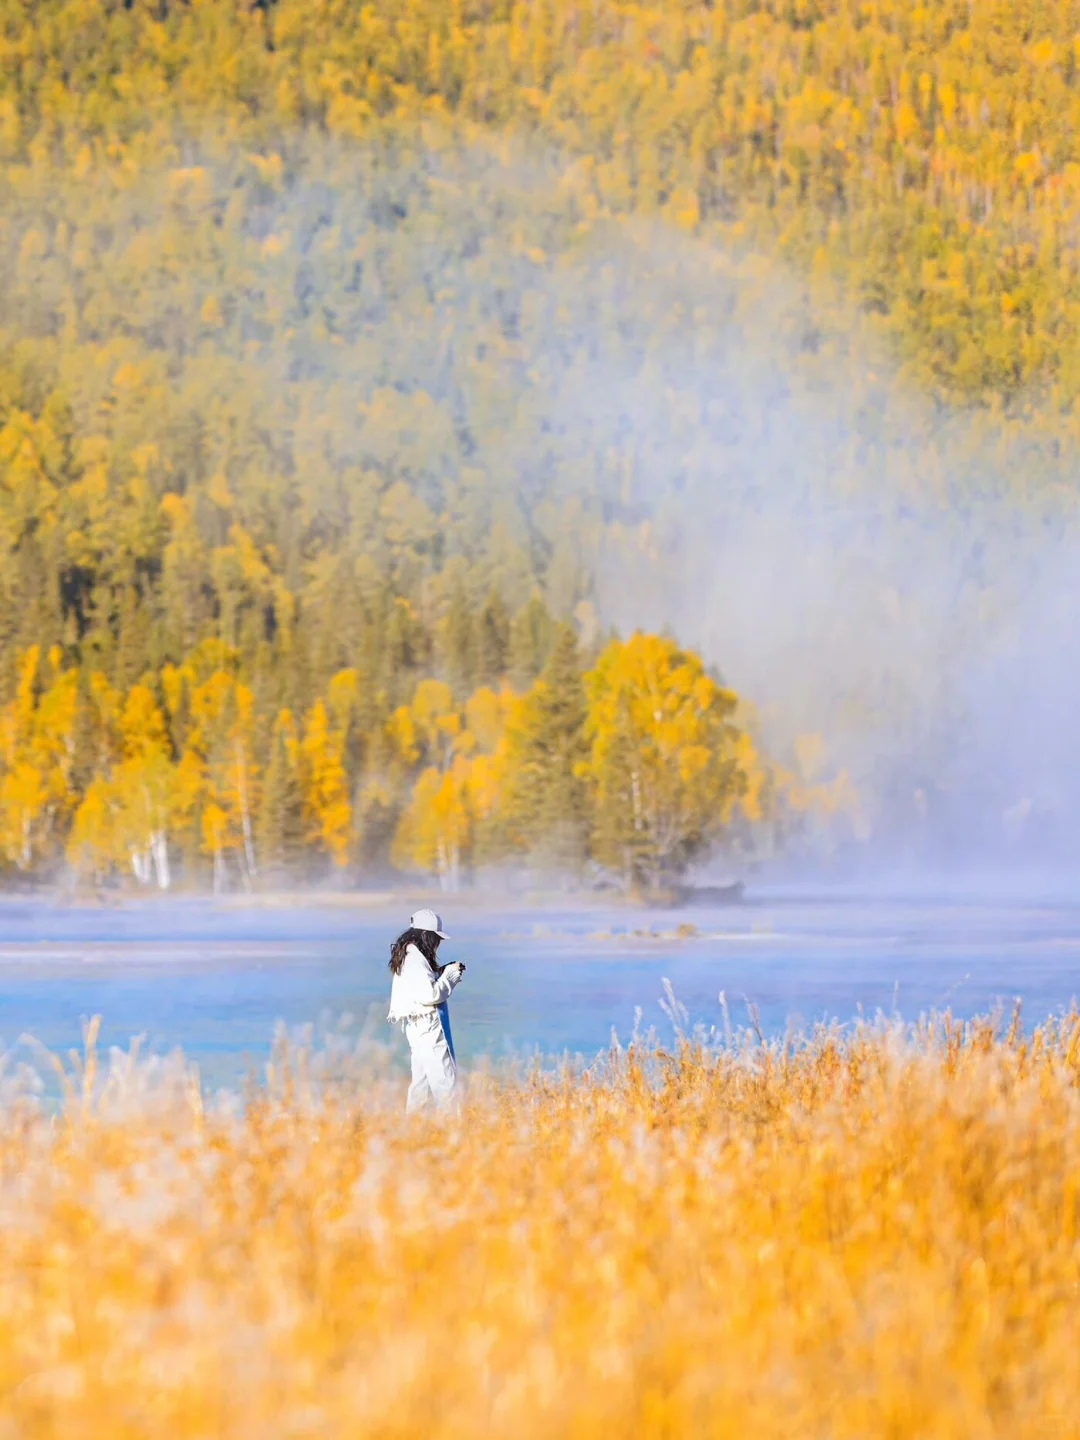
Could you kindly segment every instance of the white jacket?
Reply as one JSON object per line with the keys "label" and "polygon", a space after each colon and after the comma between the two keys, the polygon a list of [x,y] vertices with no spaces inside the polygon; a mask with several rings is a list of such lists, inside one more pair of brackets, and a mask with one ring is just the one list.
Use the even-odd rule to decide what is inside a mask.
{"label": "white jacket", "polygon": [[407,949],[401,972],[393,976],[388,1020],[392,1023],[428,1014],[445,1003],[462,977],[461,965],[455,962],[445,968],[441,976],[437,975],[416,945],[410,944]]}

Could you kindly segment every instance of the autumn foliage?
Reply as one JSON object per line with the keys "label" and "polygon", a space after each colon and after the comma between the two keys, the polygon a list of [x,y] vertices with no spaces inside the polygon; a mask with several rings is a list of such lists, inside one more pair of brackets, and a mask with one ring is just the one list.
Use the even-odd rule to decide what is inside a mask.
{"label": "autumn foliage", "polygon": [[256,726],[254,699],[236,651],[208,640],[179,665],[121,692],[96,670],[85,685],[57,650],[44,660],[34,648],[21,658],[17,696],[0,714],[4,747],[2,844],[15,873],[50,873],[62,850],[76,875],[91,882],[124,879],[168,889],[178,868],[189,880],[206,875],[216,889],[298,877],[319,863],[338,872],[380,859],[373,846],[385,842],[398,869],[428,874],[449,890],[485,863],[518,859],[573,877],[592,861],[633,890],[678,880],[691,860],[714,842],[745,843],[749,828],[780,820],[782,795],[804,813],[826,812],[816,796],[803,804],[785,773],[758,756],[750,732],[734,723],[736,699],[674,642],[643,634],[609,642],[586,670],[573,631],[564,625],[542,674],[525,691],[482,686],[460,703],[448,683],[428,679],[372,733],[361,728],[357,674],[350,668],[335,673],[301,718],[281,709],[262,736]]}
{"label": "autumn foliage", "polygon": [[[0,12],[5,62],[0,69],[0,152],[6,165],[141,166],[213,116],[254,143],[308,125],[346,141],[403,131],[429,120],[528,136],[581,161],[592,208],[663,215],[672,223],[716,237],[742,236],[847,289],[860,309],[890,338],[920,381],[952,399],[1015,403],[1034,390],[1067,412],[1078,395],[1076,218],[1080,187],[1074,144],[1080,71],[1074,11],[1064,0],[1035,4],[825,0],[712,4],[607,0],[584,9],[566,0],[482,0],[462,6],[435,0],[391,0],[374,9],[321,0],[279,0],[254,7],[225,0],[99,6],[91,0],[41,0],[29,10],[10,0]],[[227,321],[228,304],[208,295],[202,314],[210,329]],[[280,180],[280,158],[259,159],[268,185]],[[177,184],[204,184],[195,171]]]}
{"label": "autumn foliage", "polygon": [[[669,533],[698,521],[726,534],[757,505],[774,452],[752,438],[824,413],[829,485],[866,515],[865,534],[831,558],[830,579],[866,594],[859,548],[897,517],[918,514],[961,535],[979,497],[1004,491],[1039,525],[1075,524],[1066,458],[1080,434],[1076,20],[1067,4],[674,3],[392,0],[375,8],[312,0],[91,3],[87,0],[0,1],[0,861],[8,881],[72,871],[86,882],[253,884],[294,875],[424,869],[451,886],[480,865],[512,857],[572,872],[590,864],[635,885],[676,875],[712,841],[771,849],[798,832],[807,811],[855,814],[861,799],[828,753],[830,723],[896,732],[895,755],[917,748],[904,728],[912,702],[886,664],[919,603],[870,585],[884,675],[763,763],[747,711],[698,693],[678,712],[682,661],[661,669],[674,691],[663,737],[639,732],[633,706],[542,678],[566,622],[614,697],[621,683],[606,660],[596,575],[615,556],[634,573],[679,564]],[[959,648],[1014,603],[993,563],[964,564]],[[947,782],[921,754],[883,789],[908,796]],[[641,787],[671,760],[674,791]],[[840,388],[850,406],[833,418],[823,397]],[[777,393],[800,397],[792,412],[769,410]]]}

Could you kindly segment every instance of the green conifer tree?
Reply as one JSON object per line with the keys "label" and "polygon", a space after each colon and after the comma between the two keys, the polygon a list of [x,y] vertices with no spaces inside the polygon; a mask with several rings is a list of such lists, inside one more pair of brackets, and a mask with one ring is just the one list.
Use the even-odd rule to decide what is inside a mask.
{"label": "green conifer tree", "polygon": [[133,585],[124,586],[119,602],[116,624],[116,641],[114,655],[114,683],[122,689],[126,689],[138,680],[145,671],[149,649],[150,621],[149,611]]}
{"label": "green conifer tree", "polygon": [[617,728],[610,745],[611,764],[608,769],[613,781],[594,802],[590,843],[591,853],[619,877],[628,893],[644,893],[655,876],[654,858],[648,833],[639,822],[640,796],[634,761],[634,748],[629,734],[628,720]]}
{"label": "green conifer tree", "polygon": [[587,786],[580,773],[588,752],[585,728],[586,711],[581,659],[576,633],[571,625],[561,623],[556,629],[551,653],[540,677],[525,699],[522,725],[515,738],[515,779],[508,807],[512,825],[534,861],[546,869],[572,873],[582,868],[589,826]]}
{"label": "green conifer tree", "polygon": [[535,594],[516,616],[511,627],[509,647],[509,665],[511,681],[517,689],[524,689],[539,676],[551,651],[557,625],[543,600]]}
{"label": "green conifer tree", "polygon": [[264,778],[262,801],[256,828],[256,841],[261,875],[270,883],[297,876],[301,871],[305,846],[302,794],[289,715],[285,711],[274,723],[269,756]]}
{"label": "green conifer tree", "polygon": [[472,611],[463,588],[456,584],[451,593],[440,634],[443,668],[446,678],[459,697],[466,697],[475,687],[477,675],[477,629]]}
{"label": "green conifer tree", "polygon": [[499,592],[493,589],[476,620],[476,676],[478,683],[496,687],[507,675],[510,646],[510,616]]}
{"label": "green conifer tree", "polygon": [[374,657],[391,703],[401,703],[407,700],[421,671],[427,667],[430,650],[429,635],[415,613],[410,601],[394,592],[388,585],[380,598],[382,615],[379,623],[373,625],[371,630],[372,640],[368,654]]}

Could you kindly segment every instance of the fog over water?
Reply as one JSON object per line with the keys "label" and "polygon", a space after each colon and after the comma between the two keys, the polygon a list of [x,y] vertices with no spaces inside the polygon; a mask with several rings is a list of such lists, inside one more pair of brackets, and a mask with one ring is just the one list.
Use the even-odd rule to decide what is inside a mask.
{"label": "fog over water", "polygon": [[[911,1020],[935,1008],[965,1015],[1009,1008],[1021,996],[1029,1024],[1067,1005],[1080,988],[1080,903],[1058,894],[990,899],[986,896],[832,889],[763,890],[745,907],[656,912],[549,905],[517,908],[497,901],[446,902],[447,958],[465,959],[468,972],[452,1003],[454,1033],[461,1059],[570,1052],[592,1057],[609,1043],[613,1029],[625,1044],[637,1022],[671,1040],[671,1024],[661,1005],[668,979],[693,1023],[725,1030],[719,994],[724,990],[732,1027],[747,1025],[752,1003],[767,1034],[884,1011]],[[240,1086],[246,1074],[262,1075],[276,1024],[332,1028],[351,1015],[348,1031],[404,1049],[386,1023],[388,949],[413,901],[364,907],[277,906],[203,901],[84,909],[6,902],[0,906],[0,1042],[18,1058],[40,1058],[18,1038],[27,1031],[60,1054],[80,1045],[82,1019],[103,1014],[102,1044],[126,1047],[137,1034],[152,1054],[180,1045],[210,1086]],[[676,938],[675,926],[690,922],[697,934]]]}
{"label": "fog over water", "polygon": [[[420,389],[470,415],[493,415],[485,508],[493,529],[543,557],[550,603],[601,625],[665,627],[702,652],[756,709],[767,748],[789,761],[798,736],[821,736],[823,778],[847,770],[862,797],[858,823],[817,837],[820,854],[872,873],[1009,872],[1069,876],[1080,859],[1080,773],[1073,740],[1080,657],[1080,546],[1074,458],[1036,446],[1017,422],[943,409],[905,382],[849,308],[757,254],[688,237],[661,221],[585,219],[589,190],[577,167],[520,150],[468,148],[427,155],[354,195],[301,181],[281,199],[283,216],[302,230],[330,195],[345,215],[393,204],[406,216],[395,255],[400,274],[417,278],[417,297],[403,281],[399,335],[378,353],[378,383]],[[323,351],[317,357],[340,398],[366,400],[374,376],[338,370]]]}
{"label": "fog over water", "polygon": [[783,756],[801,732],[821,735],[831,770],[849,770],[862,796],[860,866],[879,872],[1022,870],[1068,877],[1080,854],[1080,769],[1074,736],[1080,671],[1080,546],[1076,528],[1075,463],[1068,458],[1037,471],[1020,434],[979,416],[942,413],[906,389],[862,342],[816,328],[811,305],[797,285],[753,260],[736,261],[643,231],[619,238],[619,259],[600,266],[586,280],[620,308],[638,366],[600,372],[582,400],[634,456],[628,486],[643,518],[607,535],[598,591],[601,613],[623,625],[666,626],[702,651],[758,709],[766,742]]}

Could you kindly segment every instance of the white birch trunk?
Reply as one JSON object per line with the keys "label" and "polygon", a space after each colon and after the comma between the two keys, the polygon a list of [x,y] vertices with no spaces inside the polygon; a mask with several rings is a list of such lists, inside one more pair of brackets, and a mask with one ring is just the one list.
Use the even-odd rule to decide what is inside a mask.
{"label": "white birch trunk", "polygon": [[171,873],[169,860],[167,838],[164,830],[158,830],[153,833],[150,843],[150,853],[158,887],[163,890],[169,889],[171,884]]}

